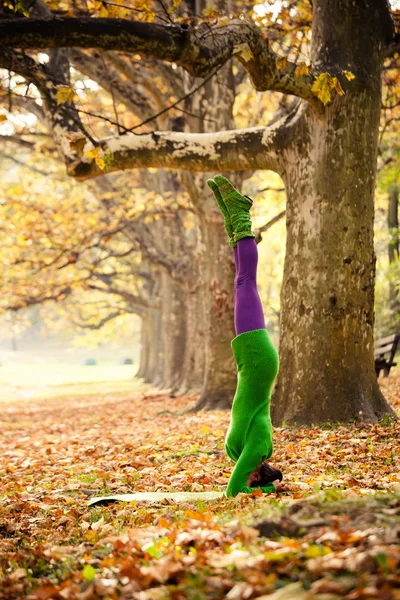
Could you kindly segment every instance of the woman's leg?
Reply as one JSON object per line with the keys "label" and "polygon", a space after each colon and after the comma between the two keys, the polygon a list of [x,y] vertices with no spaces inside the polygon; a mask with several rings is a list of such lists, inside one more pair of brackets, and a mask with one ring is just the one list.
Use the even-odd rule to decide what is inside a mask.
{"label": "woman's leg", "polygon": [[236,273],[234,289],[235,304],[234,305],[234,316],[236,335],[253,330],[266,328],[261,300],[258,293],[256,280],[258,259],[258,252],[256,243],[254,238],[250,237],[246,237],[237,241],[237,247],[234,248],[235,254]]}

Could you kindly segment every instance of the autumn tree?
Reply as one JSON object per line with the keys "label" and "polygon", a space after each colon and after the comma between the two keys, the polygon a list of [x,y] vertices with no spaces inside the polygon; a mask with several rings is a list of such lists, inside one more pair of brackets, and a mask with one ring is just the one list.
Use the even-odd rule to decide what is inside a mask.
{"label": "autumn tree", "polygon": [[[123,18],[89,18],[79,10],[73,17],[57,15],[37,1],[38,12],[5,19],[0,23],[3,56],[0,64],[32,80],[42,94],[44,110],[70,175],[80,181],[102,175],[105,163],[108,171],[148,167],[179,168],[198,214],[203,248],[199,261],[201,281],[211,291],[204,307],[195,307],[196,318],[206,319],[206,390],[202,403],[223,404],[231,393],[234,379],[228,341],[232,338],[231,271],[226,276],[227,246],[217,214],[204,190],[204,180],[194,173],[235,171],[239,174],[258,169],[271,169],[281,176],[287,192],[287,245],[281,300],[280,371],[272,405],[273,421],[305,423],[355,418],[369,421],[391,412],[376,383],[373,354],[374,294],[375,259],[373,247],[374,194],[383,69],[385,57],[398,57],[400,38],[385,0],[370,3],[346,0],[339,6],[325,1],[283,3],[288,22],[307,38],[307,28],[300,25],[311,20],[309,65],[276,53],[269,35],[268,19],[258,24],[252,19],[220,17],[228,7],[185,6],[178,18],[172,19],[176,6],[167,10],[162,21],[150,5],[141,5],[142,21]],[[69,54],[65,48],[81,49],[97,49],[127,64],[126,56],[139,54],[150,63],[164,61],[182,69],[191,77],[201,77],[203,119],[195,131],[157,131],[137,135],[129,130],[109,139],[94,139],[84,128],[73,108],[73,97],[67,97],[61,111],[57,99],[57,86],[69,84]],[[232,130],[232,57],[238,61],[258,91],[274,90],[298,98],[283,106],[270,125]],[[52,48],[49,67],[38,62],[36,50]],[[207,19],[196,19],[199,9],[207,12]],[[169,66],[168,77],[176,80]]]}

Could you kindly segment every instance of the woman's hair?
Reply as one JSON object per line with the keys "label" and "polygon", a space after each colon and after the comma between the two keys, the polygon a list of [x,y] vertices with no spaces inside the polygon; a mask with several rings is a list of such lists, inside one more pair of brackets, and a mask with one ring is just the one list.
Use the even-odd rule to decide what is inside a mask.
{"label": "woman's hair", "polygon": [[281,471],[270,466],[267,462],[263,462],[260,467],[260,473],[261,479],[258,481],[253,481],[249,487],[263,487],[276,480],[282,481],[283,476]]}

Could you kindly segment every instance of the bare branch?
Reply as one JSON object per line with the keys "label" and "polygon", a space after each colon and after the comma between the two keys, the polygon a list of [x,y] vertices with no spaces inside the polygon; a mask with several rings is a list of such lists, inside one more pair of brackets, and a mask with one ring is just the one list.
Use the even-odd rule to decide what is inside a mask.
{"label": "bare branch", "polygon": [[261,234],[266,231],[276,223],[282,219],[286,214],[286,210],[284,210],[262,226],[262,227],[256,230],[256,242],[257,244],[262,241],[262,236]]}
{"label": "bare branch", "polygon": [[159,304],[146,299],[136,295],[126,290],[120,289],[112,285],[105,287],[92,283],[88,283],[86,287],[89,289],[99,291],[116,295],[133,304],[143,309],[152,308],[158,308]]}
{"label": "bare branch", "polygon": [[108,322],[125,313],[125,310],[119,310],[112,312],[95,323],[85,322],[85,320],[81,317],[79,321],[74,318],[70,315],[70,319],[73,324],[78,327],[83,329],[98,330],[100,329]]}
{"label": "bare branch", "polygon": [[[260,169],[268,169],[281,173],[284,169],[283,151],[292,140],[292,128],[302,113],[296,109],[269,127],[259,127],[210,133],[195,134],[175,132],[153,132],[139,135],[129,134],[114,138],[109,138],[99,142],[104,153],[113,155],[109,171],[113,171],[144,167],[177,168],[200,172],[205,171],[238,171]],[[88,142],[79,161],[71,162],[69,166],[69,174],[81,181],[103,174],[93,159],[87,157],[87,152],[93,148]]]}
{"label": "bare branch", "polygon": [[136,85],[139,85],[145,89],[154,101],[159,111],[163,108],[165,103],[165,99],[158,86],[154,82],[150,74],[146,76],[142,73],[142,70],[138,71],[122,57],[117,52],[104,52],[105,59],[111,62],[118,70],[121,73],[132,83]]}
{"label": "bare branch", "polygon": [[3,140],[7,142],[11,142],[22,146],[31,149],[33,149],[35,145],[34,142],[29,141],[17,136],[13,135],[0,135],[0,140]]}
{"label": "bare branch", "polygon": [[258,193],[261,193],[266,191],[281,192],[285,192],[285,188],[273,188],[268,186],[264,188],[258,190]]}
{"label": "bare branch", "polygon": [[71,49],[71,60],[75,68],[95,81],[104,89],[113,94],[129,108],[139,119],[144,120],[152,116],[155,111],[155,108],[146,96],[140,90],[137,85],[133,85],[130,81],[123,81],[117,70],[107,63],[98,52],[94,52],[89,55],[76,49]]}
{"label": "bare branch", "polygon": [[233,56],[237,57],[247,71],[254,86],[259,91],[274,90],[296,95],[319,106],[319,102],[310,89],[314,80],[313,74],[295,75],[296,64],[287,60],[280,65],[278,61],[279,57],[272,49],[259,28],[252,22],[237,19],[224,26],[216,26],[205,32],[188,27],[170,26],[123,19],[93,18],[74,18],[64,17],[51,19],[9,19],[0,23],[0,35],[3,47],[30,48],[68,47],[87,48],[96,48],[141,53],[148,57],[181,65],[191,75],[197,77],[205,77],[215,69],[224,64]]}
{"label": "bare branch", "polygon": [[[54,175],[54,173],[43,171],[32,165],[30,165],[20,160],[13,156],[8,154],[1,151],[0,152],[0,157],[7,159],[40,175],[45,176],[49,176]],[[5,136],[0,136],[3,137]]]}

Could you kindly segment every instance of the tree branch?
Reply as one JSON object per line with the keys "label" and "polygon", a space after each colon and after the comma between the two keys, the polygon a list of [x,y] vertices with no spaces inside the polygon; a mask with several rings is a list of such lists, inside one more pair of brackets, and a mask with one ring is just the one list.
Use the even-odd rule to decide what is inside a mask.
{"label": "tree branch", "polygon": [[34,142],[31,142],[20,137],[19,137],[12,135],[6,135],[0,134],[0,140],[4,140],[6,142],[11,142],[22,146],[31,149],[33,149],[35,145]]}
{"label": "tree branch", "polygon": [[104,52],[105,59],[111,63],[121,73],[127,78],[129,82],[135,85],[139,85],[145,89],[151,97],[156,105],[158,110],[161,110],[165,104],[165,98],[157,85],[153,81],[154,78],[148,72],[145,76],[142,71],[143,70],[138,71],[122,57],[118,54],[114,52]]}
{"label": "tree branch", "polygon": [[87,289],[99,291],[104,293],[108,293],[119,296],[130,303],[132,303],[139,307],[143,309],[152,308],[157,308],[159,307],[158,303],[147,300],[129,292],[111,285],[104,287],[97,285],[93,283],[87,283]]}
{"label": "tree branch", "polygon": [[[205,171],[234,171],[262,169],[272,170],[281,174],[284,169],[283,151],[291,141],[291,129],[296,120],[296,109],[269,127],[259,127],[210,133],[197,134],[174,132],[153,132],[139,135],[129,134],[114,138],[109,138],[99,142],[104,154],[112,154],[112,160],[108,172],[143,167],[177,168],[200,172]],[[93,159],[87,157],[87,152],[93,148],[92,144],[86,143],[81,160],[69,163],[69,174],[81,181],[104,174]]]}
{"label": "tree branch", "polygon": [[269,221],[266,223],[261,227],[255,231],[256,235],[256,242],[257,244],[262,241],[262,236],[261,234],[268,230],[271,227],[277,222],[281,220],[286,214],[286,210],[284,210]]}
{"label": "tree branch", "polygon": [[86,323],[82,316],[80,321],[78,321],[71,316],[70,317],[71,322],[76,326],[83,329],[98,330],[100,329],[108,322],[125,313],[125,311],[121,310],[117,310],[110,313],[95,323]]}
{"label": "tree branch", "polygon": [[[45,176],[50,176],[55,174],[41,170],[34,166],[26,163],[9,154],[0,151],[0,157],[7,159],[40,175]],[[3,137],[5,136],[0,136]]]}
{"label": "tree branch", "polygon": [[65,17],[50,19],[8,19],[0,23],[0,36],[3,47],[29,48],[42,49],[52,47],[96,48],[141,53],[148,57],[181,65],[191,75],[197,77],[205,77],[214,69],[224,64],[235,55],[247,71],[254,87],[259,91],[274,90],[296,95],[314,103],[320,104],[310,89],[315,77],[311,74],[295,76],[296,64],[286,60],[280,67],[278,61],[279,57],[270,47],[259,27],[248,21],[237,19],[224,26],[217,25],[205,32],[188,27],[165,25],[120,19],[96,18],[74,18]]}

